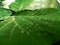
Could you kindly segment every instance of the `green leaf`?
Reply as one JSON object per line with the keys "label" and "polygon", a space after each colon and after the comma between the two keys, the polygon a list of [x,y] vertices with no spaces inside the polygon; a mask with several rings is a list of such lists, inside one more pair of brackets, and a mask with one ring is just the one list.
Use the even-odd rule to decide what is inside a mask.
{"label": "green leaf", "polygon": [[[60,40],[60,14],[56,12],[59,12],[60,8],[58,11],[57,9],[55,13],[57,14],[52,14],[51,12],[50,16],[48,11],[47,13],[49,14],[42,15],[40,15],[38,14],[42,12],[41,11],[40,9],[38,13],[37,10],[33,11],[21,11],[24,13],[16,14],[14,15],[16,16],[8,16],[1,18],[3,19],[0,18],[2,20],[4,20],[0,22],[0,44],[3,45],[53,45],[51,44],[59,40]],[[43,14],[43,12],[41,13]],[[53,11],[54,13],[54,10]]]}
{"label": "green leaf", "polygon": [[57,0],[54,0],[50,1],[52,0],[47,0],[47,8],[57,8],[58,6]]}
{"label": "green leaf", "polygon": [[[31,16],[38,15],[36,16],[43,15],[53,15],[60,14],[60,9],[58,8],[44,8],[46,9],[42,9],[30,10],[18,11],[20,12],[15,13],[15,15],[19,15],[23,16],[26,15]],[[26,12],[27,12],[27,13],[26,14]]]}
{"label": "green leaf", "polygon": [[6,9],[0,8],[0,17],[9,16],[13,13],[11,11]]}
{"label": "green leaf", "polygon": [[15,0],[15,2],[14,2],[9,6],[11,10],[15,11],[15,12],[23,10],[28,6],[30,5],[33,0]]}

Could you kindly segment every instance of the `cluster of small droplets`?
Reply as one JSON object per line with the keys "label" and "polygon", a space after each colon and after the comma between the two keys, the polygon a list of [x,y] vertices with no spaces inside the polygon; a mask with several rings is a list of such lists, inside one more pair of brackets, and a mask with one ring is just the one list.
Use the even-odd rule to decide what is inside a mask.
{"label": "cluster of small droplets", "polygon": [[[40,23],[42,23],[42,24],[47,24],[50,27],[54,26],[51,23],[50,21],[47,21],[49,18],[46,17],[45,16],[41,18],[35,17],[32,16],[31,18],[29,18],[29,20],[28,19],[27,17],[24,18],[24,17],[23,18],[21,17],[21,18],[23,22],[28,22],[25,24],[20,25],[22,27],[21,33],[22,33],[23,36],[25,33],[26,35],[31,36],[31,32],[35,30],[36,32],[38,32],[37,34],[38,36],[41,36],[41,33],[37,31],[43,30],[43,32],[41,31],[42,32],[42,35],[47,35],[47,37],[49,37],[48,35],[49,35],[48,32],[43,30],[43,27],[40,26]],[[55,19],[53,18],[51,19],[53,22]],[[24,26],[24,25],[26,25],[26,27],[22,27],[22,25]],[[30,28],[35,28],[34,30]],[[37,20],[39,20],[38,22]],[[31,20],[31,21],[28,21]],[[34,19],[34,18],[36,18]],[[41,21],[39,22],[39,21]],[[43,19],[42,18],[43,18]],[[36,27],[36,28],[35,27]],[[43,33],[44,32],[44,33]],[[50,32],[49,33],[50,33]]]}

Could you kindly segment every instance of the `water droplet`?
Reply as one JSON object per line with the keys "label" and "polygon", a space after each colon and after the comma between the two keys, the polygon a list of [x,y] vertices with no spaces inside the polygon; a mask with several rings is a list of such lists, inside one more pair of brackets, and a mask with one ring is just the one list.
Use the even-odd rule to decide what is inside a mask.
{"label": "water droplet", "polygon": [[40,17],[39,19],[41,19]]}
{"label": "water droplet", "polygon": [[33,25],[33,23],[29,23],[32,25]]}
{"label": "water droplet", "polygon": [[42,36],[40,35],[42,34],[38,33],[39,36]]}
{"label": "water droplet", "polygon": [[29,32],[25,32],[29,35],[31,34]]}
{"label": "water droplet", "polygon": [[13,20],[14,22],[15,18],[14,16],[12,20]]}
{"label": "water droplet", "polygon": [[40,27],[38,27],[38,29],[43,29]]}
{"label": "water droplet", "polygon": [[38,26],[40,24],[37,23],[36,25]]}
{"label": "water droplet", "polygon": [[29,27],[25,28],[28,29],[29,29]]}
{"label": "water droplet", "polygon": [[31,30],[28,31],[31,32]]}
{"label": "water droplet", "polygon": [[43,18],[46,20],[47,20],[47,18]]}
{"label": "water droplet", "polygon": [[36,29],[37,31],[39,30],[37,29]]}
{"label": "water droplet", "polygon": [[36,20],[38,19],[33,19]]}
{"label": "water droplet", "polygon": [[52,19],[53,22],[55,19]]}
{"label": "water droplet", "polygon": [[47,24],[48,24],[48,22],[44,22]]}
{"label": "water droplet", "polygon": [[22,34],[24,33],[23,29],[22,32],[21,30]]}
{"label": "water droplet", "polygon": [[25,21],[25,19],[21,19],[24,21]]}

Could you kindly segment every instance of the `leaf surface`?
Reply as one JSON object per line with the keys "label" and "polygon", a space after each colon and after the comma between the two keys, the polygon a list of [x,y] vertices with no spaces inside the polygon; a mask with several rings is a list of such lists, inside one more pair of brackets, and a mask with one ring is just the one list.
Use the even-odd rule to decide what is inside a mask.
{"label": "leaf surface", "polygon": [[33,0],[15,0],[15,2],[14,2],[11,4],[10,4],[9,8],[14,11],[17,12],[23,10],[28,6],[32,3],[30,2],[33,2]]}
{"label": "leaf surface", "polygon": [[9,16],[13,13],[11,11],[6,9],[0,8],[0,17]]}
{"label": "leaf surface", "polygon": [[[3,21],[0,22],[0,43],[1,45],[52,45],[52,43],[53,43],[57,41],[60,40],[60,14],[58,13],[57,12],[58,10],[55,13],[57,13],[57,14],[51,14],[50,16],[49,14],[45,14],[45,15],[39,15],[39,13],[41,13],[41,12],[38,12],[36,10],[35,11],[33,11],[33,13],[31,13],[32,11],[26,11],[26,14],[25,11],[21,11],[25,13],[20,13],[20,14],[18,14],[17,15],[15,14],[15,16],[6,16],[6,17],[2,18]],[[41,11],[39,10],[39,11]],[[51,12],[51,11],[50,12]],[[28,12],[29,12],[29,13]],[[34,14],[33,13],[34,13]],[[33,14],[33,15],[32,15]]]}

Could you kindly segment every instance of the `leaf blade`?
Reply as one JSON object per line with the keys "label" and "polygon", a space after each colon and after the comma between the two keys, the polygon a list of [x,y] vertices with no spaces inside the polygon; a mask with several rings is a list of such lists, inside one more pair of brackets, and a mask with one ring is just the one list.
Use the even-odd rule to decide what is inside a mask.
{"label": "leaf blade", "polygon": [[[33,11],[35,14],[34,15],[31,15],[32,13],[29,12],[28,14],[28,11],[26,12],[26,14],[24,13],[24,14],[20,13],[21,14],[15,15],[15,16],[8,16],[8,17],[3,18],[4,20],[3,22],[0,22],[1,25],[0,26],[1,28],[0,28],[0,34],[2,34],[0,35],[0,40],[1,42],[0,42],[2,45],[5,45],[6,44],[6,45],[20,45],[21,44],[21,45],[25,45],[26,44],[26,45],[35,45],[36,44],[36,45],[51,45],[53,42],[60,40],[60,15],[58,13],[53,15],[52,13],[51,15],[47,14],[46,15],[38,15],[38,13],[36,13],[36,11]],[[21,15],[23,15],[22,17]],[[4,27],[2,28],[2,27]],[[3,42],[5,42],[3,43]],[[24,11],[25,12],[25,11]],[[30,16],[31,15],[31,16]]]}

